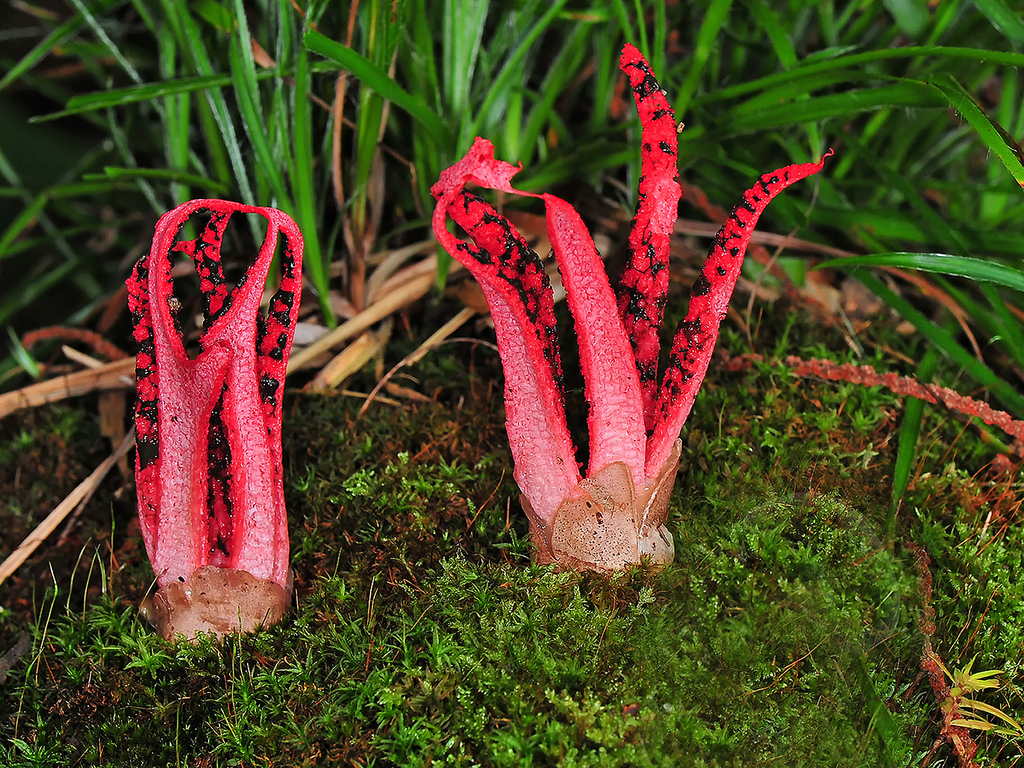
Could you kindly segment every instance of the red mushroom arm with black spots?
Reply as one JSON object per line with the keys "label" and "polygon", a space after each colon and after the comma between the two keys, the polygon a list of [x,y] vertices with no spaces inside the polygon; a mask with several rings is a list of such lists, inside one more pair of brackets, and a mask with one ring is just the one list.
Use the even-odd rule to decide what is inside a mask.
{"label": "red mushroom arm with black spots", "polygon": [[[283,492],[281,441],[281,392],[297,316],[301,283],[302,237],[294,222],[280,211],[215,200],[195,200],[176,208],[158,221],[151,252],[137,264],[127,287],[139,350],[137,361],[138,397],[136,411],[137,446],[136,469],[139,513],[143,536],[160,588],[153,601],[156,621],[163,635],[247,630],[279,618],[287,605],[290,586],[289,542]],[[257,213],[268,219],[266,233],[255,263],[234,288],[226,282],[221,261],[221,244],[232,213]],[[189,255],[199,276],[204,318],[198,354],[192,359],[185,350],[171,280],[171,254]],[[281,261],[282,279],[265,319],[259,310],[264,288],[281,234],[286,242]],[[177,241],[178,233],[192,215],[207,212],[209,220],[195,240]]]}
{"label": "red mushroom arm with black spots", "polygon": [[620,58],[620,67],[628,77],[642,125],[641,146],[641,173],[638,188],[638,201],[628,240],[629,256],[619,281],[618,294],[618,309],[633,348],[642,392],[646,429],[653,430],[654,404],[658,390],[658,364],[660,352],[660,332],[669,281],[669,258],[671,238],[677,218],[681,189],[676,181],[678,137],[674,113],[647,62],[634,46],[627,44]]}
{"label": "red mushroom arm with black spots", "polygon": [[772,199],[791,184],[817,173],[823,168],[825,158],[832,154],[831,150],[817,163],[793,164],[762,175],[757,184],[745,192],[741,201],[716,236],[707,258],[693,286],[687,314],[675,336],[654,411],[655,429],[648,445],[647,468],[649,472],[659,467],[669,454],[691,409],[709,365],[722,320],[726,314],[729,301],[740,273],[744,256],[758,218]]}
{"label": "red mushroom arm with black spots", "polygon": [[[481,286],[490,307],[504,369],[507,430],[515,463],[515,477],[537,525],[549,525],[559,502],[580,480],[573,446],[565,423],[561,365],[551,288],[541,260],[510,223],[476,193],[464,190],[467,182],[511,192],[510,179],[520,169],[494,159],[491,144],[478,138],[468,154],[443,174],[431,190],[438,201],[433,218],[433,229],[440,243],[471,272]],[[445,228],[448,216],[470,236],[472,244],[457,238]]]}
{"label": "red mushroom arm with black spots", "polygon": [[213,211],[203,230],[195,240],[174,242],[169,245],[171,252],[181,253],[192,260],[200,282],[200,288],[205,316],[214,321],[226,308],[231,293],[224,275],[220,254],[223,237],[230,219],[230,212]]}

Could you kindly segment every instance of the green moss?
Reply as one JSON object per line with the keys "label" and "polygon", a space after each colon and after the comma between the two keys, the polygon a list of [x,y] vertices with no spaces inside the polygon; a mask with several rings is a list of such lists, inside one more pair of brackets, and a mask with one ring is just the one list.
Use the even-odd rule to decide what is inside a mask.
{"label": "green moss", "polygon": [[[934,437],[958,448],[921,458],[921,469],[895,519],[898,537],[892,540],[889,478],[901,401],[882,391],[799,379],[765,364],[742,373],[713,372],[684,437],[683,462],[669,521],[677,546],[676,563],[658,574],[640,568],[608,578],[555,572],[529,564],[525,521],[511,473],[493,361],[463,363],[458,388],[438,387],[435,401],[409,409],[376,404],[361,418],[358,399],[293,396],[286,403],[286,469],[298,606],[282,624],[257,635],[194,647],[165,644],[142,624],[133,605],[150,578],[139,565],[117,573],[114,590],[82,604],[52,593],[31,630],[33,646],[0,685],[0,732],[8,765],[392,765],[741,766],[758,765],[920,765],[938,735],[935,699],[920,674],[919,584],[903,538],[923,543],[935,558],[936,649],[948,664],[980,654],[976,669],[1002,668],[1015,677],[1024,657],[1020,550],[1012,531],[1019,499],[1013,480],[971,474],[957,462],[977,455],[979,439],[947,424]],[[988,764],[1011,764],[1020,749],[1004,736],[978,737]],[[1023,708],[1018,687],[1011,685],[980,698],[1017,716]],[[931,765],[955,763],[948,745],[939,747]],[[799,328],[790,327],[786,343],[800,349]],[[99,557],[96,584],[111,582]],[[118,555],[139,543],[130,535]]]}

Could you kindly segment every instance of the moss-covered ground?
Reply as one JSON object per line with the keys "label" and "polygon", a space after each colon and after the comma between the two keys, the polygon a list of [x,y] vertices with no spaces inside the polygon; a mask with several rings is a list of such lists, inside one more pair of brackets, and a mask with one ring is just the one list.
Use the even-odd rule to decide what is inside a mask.
{"label": "moss-covered ground", "polygon": [[[1017,471],[999,473],[987,465],[994,454],[974,429],[937,410],[929,419],[909,493],[893,507],[890,480],[903,401],[881,390],[799,379],[765,363],[735,374],[713,368],[684,435],[683,461],[669,518],[677,549],[676,563],[658,574],[638,569],[608,578],[532,567],[504,434],[500,371],[493,351],[467,347],[452,355],[431,354],[413,370],[432,402],[415,406],[375,404],[360,418],[361,399],[294,394],[287,402],[285,424],[286,490],[290,513],[297,605],[280,626],[218,645],[165,644],[143,623],[136,606],[153,578],[131,518],[132,493],[109,490],[94,499],[68,544],[42,550],[0,594],[0,656],[9,650],[0,689],[0,763],[9,766],[650,766],[953,766],[958,756],[940,737],[941,711],[921,670],[920,589],[908,540],[924,546],[932,559],[935,649],[948,665],[1005,670],[1005,685],[976,697],[1016,717],[1024,713],[1018,678],[1024,654],[1019,506]],[[6,555],[43,507],[55,451],[46,441],[97,443],[90,417],[53,407],[4,426],[1,454]],[[848,355],[839,332],[830,337],[778,309],[778,331],[756,339],[765,354]],[[1022,741],[975,730],[982,765],[1018,764]],[[916,352],[906,339],[887,338],[875,348],[899,344],[911,359]],[[726,335],[721,345],[739,352],[746,342]]]}

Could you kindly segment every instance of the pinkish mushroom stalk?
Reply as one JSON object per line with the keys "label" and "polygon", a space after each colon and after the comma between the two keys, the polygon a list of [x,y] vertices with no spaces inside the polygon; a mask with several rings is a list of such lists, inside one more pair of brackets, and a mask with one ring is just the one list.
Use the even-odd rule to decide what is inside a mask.
{"label": "pinkish mushroom stalk", "polygon": [[[280,211],[217,200],[193,200],[165,214],[157,223],[151,252],[139,261],[127,283],[137,343],[136,476],[140,524],[159,588],[146,612],[164,638],[250,631],[278,621],[289,605],[291,588],[288,533],[283,491],[281,441],[281,397],[299,304],[303,239],[293,220]],[[257,260],[235,288],[228,286],[221,263],[221,242],[232,213],[260,213],[269,223]],[[198,355],[190,357],[184,347],[171,278],[172,253],[190,256],[198,273],[203,297],[204,320]],[[284,235],[281,284],[264,318],[260,311],[260,302],[280,234]],[[208,212],[210,220],[196,240],[176,241],[179,231],[194,213]]]}
{"label": "pinkish mushroom stalk", "polygon": [[[467,156],[445,171],[431,190],[437,201],[432,229],[445,249],[469,269],[481,286],[491,310],[504,371],[507,427],[519,487],[539,561],[576,569],[613,570],[646,559],[657,565],[673,560],[673,539],[664,525],[681,449],[679,435],[709,365],[713,348],[756,221],[770,200],[789,185],[821,170],[824,162],[786,166],[763,176],[746,194],[717,237],[693,289],[687,316],[677,334],[658,386],[659,334],[668,285],[669,243],[678,214],[677,131],[674,115],[646,60],[634,46],[626,45],[619,62],[630,81],[642,123],[640,198],[629,238],[630,256],[615,296],[593,241],[575,209],[551,194],[535,195],[514,189],[510,181],[520,168],[495,159],[491,143],[478,137]],[[587,477],[581,478],[566,421],[552,294],[542,263],[511,224],[478,195],[464,188],[468,184],[544,199],[548,232],[574,321],[589,408],[590,452]],[[473,241],[462,241],[445,228],[449,216]]]}

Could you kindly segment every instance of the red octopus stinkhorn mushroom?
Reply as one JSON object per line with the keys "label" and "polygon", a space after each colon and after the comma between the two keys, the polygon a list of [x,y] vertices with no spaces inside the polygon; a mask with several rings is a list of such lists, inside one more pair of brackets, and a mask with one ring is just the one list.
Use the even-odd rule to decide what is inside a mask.
{"label": "red octopus stinkhorn mushroom", "polygon": [[[710,362],[713,347],[757,219],[772,198],[791,184],[820,171],[824,162],[791,165],[764,175],[745,195],[716,238],[694,286],[687,316],[676,335],[659,387],[658,383],[659,333],[668,285],[669,243],[678,212],[677,130],[674,115],[646,60],[634,46],[626,44],[619,63],[630,81],[642,124],[641,163],[638,204],[629,239],[630,256],[615,296],[591,236],[571,205],[551,194],[535,195],[514,189],[510,180],[521,168],[495,159],[492,143],[478,137],[467,155],[443,173],[431,191],[437,200],[432,228],[443,247],[466,266],[480,284],[490,308],[504,370],[507,429],[519,487],[539,562],[586,570],[614,570],[648,557],[653,564],[667,564],[674,556],[672,537],[664,525],[681,451],[679,436]],[[588,420],[590,451],[587,477],[581,478],[566,422],[552,293],[541,261],[511,224],[477,194],[464,188],[467,184],[540,198],[545,202],[547,228],[574,321],[589,406]],[[449,216],[474,242],[458,239],[445,228]]]}
{"label": "red octopus stinkhorn mushroom", "polygon": [[[289,604],[291,585],[288,533],[282,481],[281,426],[283,384],[300,301],[303,240],[294,220],[278,210],[215,200],[192,200],[163,215],[157,224],[151,251],[138,262],[127,284],[137,343],[136,472],[139,516],[143,537],[160,588],[147,607],[159,633],[168,639],[205,632],[220,636],[278,622]],[[221,261],[221,244],[230,218],[234,212],[261,214],[269,223],[257,260],[234,289],[228,285]],[[176,316],[178,306],[171,280],[171,253],[190,256],[200,279],[205,317],[196,357],[187,354]],[[284,235],[280,285],[264,317],[259,308],[280,233]],[[209,212],[209,221],[196,240],[177,241],[178,233],[193,213]]]}

